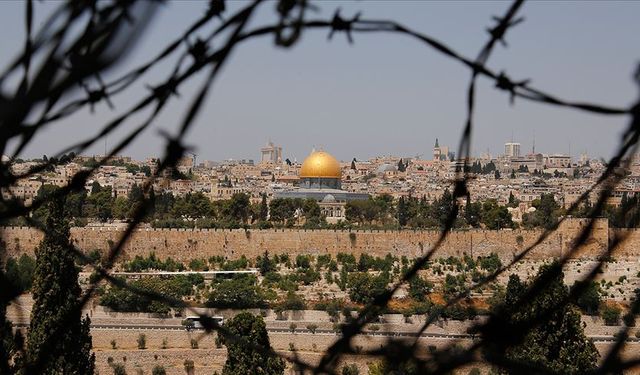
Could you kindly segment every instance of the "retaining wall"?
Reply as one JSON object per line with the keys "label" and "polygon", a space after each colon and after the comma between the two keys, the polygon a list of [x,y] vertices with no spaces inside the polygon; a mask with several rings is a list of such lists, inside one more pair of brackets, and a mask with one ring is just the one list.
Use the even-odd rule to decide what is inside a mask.
{"label": "retaining wall", "polygon": [[[438,241],[441,235],[440,231],[430,230],[377,231],[365,230],[359,231],[282,229],[276,230],[166,229],[136,229],[125,245],[122,257],[126,259],[137,255],[146,256],[153,251],[161,260],[169,257],[182,262],[197,258],[207,258],[213,256],[223,256],[230,259],[238,258],[242,255],[252,259],[266,251],[272,254],[288,253],[293,256],[300,254],[335,254],[342,252],[358,255],[364,253],[376,256],[384,256],[389,253],[399,256],[404,255],[411,258],[426,254]],[[473,257],[497,253],[503,261],[508,261],[538,240],[542,230],[456,230],[450,232],[436,252],[435,257],[461,256],[467,254]],[[598,219],[591,234],[584,244],[572,257],[593,259],[606,250],[610,237],[625,232],[625,239],[614,256],[637,257],[640,253],[640,230],[610,230],[606,219]],[[544,260],[558,257],[568,252],[585,222],[579,219],[571,219],[564,222],[562,226],[540,242],[526,257],[532,260]],[[125,230],[109,227],[71,227],[71,238],[74,245],[86,252],[97,249],[105,253],[120,240]],[[33,228],[19,227],[0,227],[0,254],[16,257],[23,253],[32,254],[42,238],[42,233]]]}

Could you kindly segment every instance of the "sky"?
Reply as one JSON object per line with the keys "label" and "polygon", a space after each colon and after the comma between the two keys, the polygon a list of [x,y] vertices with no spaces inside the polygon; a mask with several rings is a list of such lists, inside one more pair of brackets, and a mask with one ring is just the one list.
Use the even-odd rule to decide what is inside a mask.
{"label": "sky", "polygon": [[[435,138],[456,151],[466,116],[466,93],[470,72],[459,63],[406,36],[382,34],[355,34],[353,46],[338,32],[329,42],[326,29],[306,31],[293,49],[275,47],[271,36],[252,40],[237,47],[211,91],[186,140],[200,160],[259,159],[259,149],[270,140],[283,147],[284,157],[301,161],[314,148],[322,148],[342,160],[363,160],[378,155],[413,156],[430,159]],[[526,21],[507,32],[508,47],[497,46],[487,65],[495,71],[504,71],[515,80],[530,79],[533,86],[563,98],[625,108],[638,100],[639,91],[631,76],[640,60],[640,1],[528,2],[520,10]],[[608,157],[614,152],[629,118],[624,116],[602,116],[519,100],[510,106],[508,94],[496,89],[491,81],[480,77],[478,84],[472,155],[488,152],[495,156],[503,152],[505,141],[521,142],[523,154],[531,151],[534,138],[537,152]],[[346,18],[361,10],[362,18],[395,20],[408,27],[436,38],[472,59],[489,37],[485,29],[493,24],[491,16],[504,14],[510,3],[501,1],[375,1],[316,1],[319,9],[308,17],[330,19],[337,7]],[[145,85],[154,85],[166,79],[173,64],[164,64],[144,76],[139,85],[113,98],[116,110],[100,104],[93,114],[87,110],[50,126],[35,138],[22,157],[53,155],[71,142],[94,135],[102,125],[147,94]],[[207,1],[171,1],[160,7],[156,17],[125,62],[104,76],[107,81],[148,60],[204,12]],[[196,90],[201,86],[204,76],[200,74],[191,79],[152,127],[123,153],[138,159],[161,155],[164,145],[160,130],[174,135]],[[0,66],[4,66],[21,49],[24,33],[24,2],[13,1],[0,2]],[[249,27],[276,22],[275,2],[265,2]],[[35,2],[36,26],[57,4]],[[227,15],[247,3],[233,0],[227,4]],[[106,147],[113,146],[125,133],[121,131],[108,137]],[[105,142],[90,148],[88,154],[104,154]],[[138,125],[142,117],[134,117],[122,130],[129,130]]]}

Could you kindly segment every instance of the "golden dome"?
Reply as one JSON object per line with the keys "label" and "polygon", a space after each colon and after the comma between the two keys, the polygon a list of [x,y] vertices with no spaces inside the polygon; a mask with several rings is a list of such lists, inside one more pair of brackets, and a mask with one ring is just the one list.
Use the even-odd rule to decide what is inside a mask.
{"label": "golden dome", "polygon": [[341,179],[341,168],[339,162],[331,155],[323,151],[313,151],[304,161],[300,170],[299,177],[304,178],[334,178]]}

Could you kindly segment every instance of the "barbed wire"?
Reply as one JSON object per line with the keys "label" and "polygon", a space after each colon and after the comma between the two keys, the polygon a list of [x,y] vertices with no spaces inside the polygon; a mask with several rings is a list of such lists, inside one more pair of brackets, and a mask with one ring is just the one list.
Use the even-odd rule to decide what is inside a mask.
{"label": "barbed wire", "polygon": [[[329,41],[337,34],[344,34],[349,43],[356,44],[354,35],[377,33],[399,34],[412,38],[468,68],[471,74],[467,91],[467,114],[457,153],[466,164],[470,155],[476,97],[476,83],[479,76],[493,81],[495,88],[508,94],[510,103],[520,99],[596,114],[629,116],[631,120],[615,156],[611,158],[600,178],[571,205],[567,212],[573,212],[598,188],[602,189],[587,221],[567,254],[562,255],[552,271],[534,280],[522,298],[531,299],[546,287],[592,234],[596,216],[604,209],[608,193],[625,178],[614,172],[618,167],[628,167],[628,160],[637,150],[640,133],[640,101],[629,108],[608,106],[565,99],[532,86],[530,79],[514,80],[504,71],[497,72],[487,66],[490,55],[498,44],[506,46],[506,33],[525,19],[517,16],[524,0],[515,0],[502,17],[494,17],[495,25],[487,29],[489,37],[474,60],[466,57],[445,43],[391,20],[365,19],[361,13],[345,19],[337,8],[331,19],[306,20],[307,12],[318,8],[306,0],[283,0],[278,3],[276,23],[247,30],[248,22],[263,1],[256,0],[224,20],[225,4],[220,0],[210,1],[207,11],[151,59],[106,83],[100,73],[117,66],[132,45],[125,43],[112,55],[105,54],[106,49],[113,46],[124,25],[147,22],[133,7],[134,2],[72,2],[59,6],[37,32],[33,31],[33,2],[26,1],[24,50],[0,76],[0,153],[4,154],[11,142],[18,142],[12,155],[16,159],[42,130],[83,110],[103,103],[113,109],[112,100],[141,80],[150,70],[171,58],[176,58],[171,72],[163,82],[149,87],[147,95],[105,124],[93,136],[70,144],[57,153],[55,157],[23,173],[13,173],[10,161],[0,161],[0,188],[8,188],[18,181],[36,175],[55,165],[55,159],[69,152],[81,153],[120,128],[135,115],[150,109],[150,113],[139,125],[129,132],[95,165],[74,175],[70,182],[49,196],[36,198],[30,206],[13,201],[4,203],[0,215],[2,220],[23,216],[34,226],[46,233],[49,229],[29,218],[29,214],[49,201],[83,189],[91,175],[117,155],[149,128],[185,82],[204,69],[210,69],[205,80],[191,101],[175,136],[164,135],[166,142],[165,153],[153,174],[146,179],[143,189],[147,194],[162,172],[175,167],[188,148],[184,140],[216,80],[235,48],[243,42],[265,36],[273,37],[276,45],[288,48],[299,42],[302,33],[317,30],[327,30]],[[429,315],[412,344],[392,340],[381,349],[357,353],[352,347],[353,341],[390,301],[394,293],[418,274],[446,240],[458,215],[458,206],[453,204],[440,236],[426,254],[416,259],[401,279],[361,310],[356,318],[342,327],[342,335],[326,351],[317,365],[304,362],[296,353],[288,358],[299,369],[318,373],[335,373],[343,354],[374,355],[389,358],[402,352],[402,360],[412,360],[423,370],[435,373],[444,373],[479,360],[481,349],[505,342],[499,326],[508,319],[505,312],[497,312],[486,321],[475,325],[474,329],[482,334],[480,340],[461,353],[452,345],[425,359],[418,355],[418,337],[442,315],[438,311]],[[126,242],[147,214],[153,202],[145,195],[142,205],[136,208],[132,219],[101,265],[93,265],[98,276],[82,296],[74,312],[78,313],[92,299],[101,281],[154,300],[189,309],[183,301],[168,296],[134,287],[110,275],[110,271],[121,254]],[[521,342],[534,324],[548,318],[552,312],[577,298],[602,267],[605,260],[625,239],[621,235],[609,245],[596,264],[565,297],[524,325],[510,327],[509,344]],[[449,300],[443,308],[456,305],[469,293],[493,282],[546,240],[564,222],[563,218],[540,234],[534,243],[515,255],[513,260]],[[629,326],[623,326],[613,347],[598,367],[597,373],[620,371],[640,364],[640,357],[624,361],[618,357],[628,335]],[[483,359],[503,368],[524,373],[553,373],[551,369],[530,367],[508,359],[502,354]],[[285,356],[230,334],[224,327],[206,323],[206,334],[216,331],[230,341],[239,342],[265,354]],[[456,199],[468,196],[468,173],[464,167],[456,173],[453,195]],[[23,72],[14,94],[6,94],[5,82],[21,68]],[[221,23],[202,39],[198,34],[216,19]],[[84,93],[82,98],[62,101],[79,86]],[[39,357],[28,369],[37,372],[45,362]],[[44,57],[44,63],[38,71],[34,71],[32,61]],[[73,252],[82,259],[89,261],[82,251],[69,244]],[[68,31],[80,25],[82,32],[71,37]],[[0,303],[6,305],[16,297],[8,293],[7,300]],[[640,303],[636,297],[631,303],[634,310]],[[640,87],[640,67],[635,78]],[[62,78],[57,76],[62,72],[68,73]]]}

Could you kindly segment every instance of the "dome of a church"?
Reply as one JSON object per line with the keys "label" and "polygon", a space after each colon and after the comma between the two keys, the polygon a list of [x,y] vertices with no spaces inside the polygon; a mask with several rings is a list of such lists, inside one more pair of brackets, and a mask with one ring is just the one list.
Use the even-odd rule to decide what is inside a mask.
{"label": "dome of a church", "polygon": [[314,151],[305,159],[301,167],[299,177],[302,178],[332,178],[341,179],[341,168],[339,162],[332,156],[328,153],[323,151]]}

